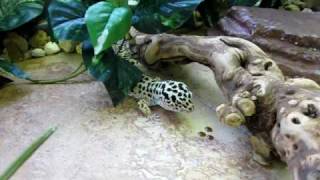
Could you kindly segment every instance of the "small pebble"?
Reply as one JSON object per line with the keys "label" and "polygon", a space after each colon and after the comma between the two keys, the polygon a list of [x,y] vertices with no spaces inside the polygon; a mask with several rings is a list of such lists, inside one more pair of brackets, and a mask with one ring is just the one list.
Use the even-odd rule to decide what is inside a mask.
{"label": "small pebble", "polygon": [[207,126],[206,128],[205,126],[205,130],[208,132],[212,132],[213,131],[211,127]]}
{"label": "small pebble", "polygon": [[29,42],[31,46],[31,47],[36,48],[43,48],[45,44],[49,42],[50,40],[50,36],[48,36],[47,32],[43,31],[44,30],[39,30],[30,38]]}
{"label": "small pebble", "polygon": [[53,42],[49,42],[45,44],[44,49],[47,55],[51,55],[59,52],[60,50],[59,45],[58,47],[57,43]]}
{"label": "small pebble", "polygon": [[80,44],[76,45],[76,50],[77,54],[80,54],[81,56],[82,52],[82,43],[78,43]]}
{"label": "small pebble", "polygon": [[67,53],[71,53],[75,51],[76,46],[76,42],[75,42],[71,40],[61,40],[63,41],[59,41],[59,46],[63,51]]}
{"label": "small pebble", "polygon": [[308,8],[304,8],[301,12],[308,13],[313,13],[312,9]]}
{"label": "small pebble", "polygon": [[206,133],[201,131],[202,132],[198,132],[199,136],[201,137],[205,137],[206,135]]}
{"label": "small pebble", "polygon": [[46,55],[45,51],[44,50],[40,48],[35,48],[37,49],[33,49],[31,52],[32,57],[42,57]]}

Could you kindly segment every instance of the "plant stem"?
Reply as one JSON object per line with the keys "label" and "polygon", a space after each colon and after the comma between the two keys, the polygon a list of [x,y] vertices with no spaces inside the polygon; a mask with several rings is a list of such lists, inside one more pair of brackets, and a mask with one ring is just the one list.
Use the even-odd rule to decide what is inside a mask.
{"label": "plant stem", "polygon": [[0,177],[0,180],[7,180],[22,166],[25,161],[29,159],[32,155],[47,139],[55,132],[57,128],[55,127],[56,128],[51,128],[47,130],[44,134],[32,143],[28,148],[24,150],[22,154],[8,167]]}
{"label": "plant stem", "polygon": [[4,15],[3,2],[1,0],[0,2],[0,6],[1,16],[5,16]]}
{"label": "plant stem", "polygon": [[53,84],[63,82],[76,77],[86,71],[86,68],[82,69],[84,70],[79,71],[84,64],[83,65],[83,61],[78,67],[78,68],[71,73],[66,77],[60,79],[44,80],[37,80],[29,78],[27,80],[31,81],[32,83],[39,84]]}

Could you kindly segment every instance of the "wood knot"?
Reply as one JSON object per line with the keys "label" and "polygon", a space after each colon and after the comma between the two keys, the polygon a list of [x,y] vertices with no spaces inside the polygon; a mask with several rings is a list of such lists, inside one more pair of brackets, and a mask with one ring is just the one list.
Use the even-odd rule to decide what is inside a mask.
{"label": "wood knot", "polygon": [[317,110],[314,104],[308,104],[306,108],[303,110],[303,114],[311,118],[317,118],[317,114],[318,114]]}
{"label": "wood knot", "polygon": [[270,61],[269,61],[264,64],[264,68],[266,71],[270,69],[270,67],[274,64]]}
{"label": "wood knot", "polygon": [[287,95],[291,95],[295,94],[295,90],[291,88],[287,89],[286,93]]}
{"label": "wood knot", "polygon": [[291,119],[292,123],[295,124],[300,124],[301,123],[299,119],[295,117]]}

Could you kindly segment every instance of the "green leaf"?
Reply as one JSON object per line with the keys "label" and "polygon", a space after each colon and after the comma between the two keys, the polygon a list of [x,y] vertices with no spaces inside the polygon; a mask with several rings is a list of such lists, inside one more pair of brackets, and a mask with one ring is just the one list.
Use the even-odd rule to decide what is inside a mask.
{"label": "green leaf", "polygon": [[136,7],[132,22],[134,27],[138,30],[142,32],[151,33],[160,33],[171,29],[175,29],[180,27],[184,23],[192,16],[192,13],[196,8],[203,0],[151,0],[153,1],[143,0],[145,1],[140,1],[139,5]]}
{"label": "green leaf", "polygon": [[88,39],[88,34],[84,19],[85,11],[86,13],[87,6],[83,4],[80,0],[52,0],[48,8],[49,22],[53,30],[55,38],[60,39],[69,40],[82,41]]}
{"label": "green leaf", "polygon": [[262,0],[229,0],[229,5],[232,6],[252,6],[257,5],[255,4],[259,2]]}
{"label": "green leaf", "polygon": [[124,6],[128,6],[128,0],[107,0],[110,2],[115,6],[117,7]]}
{"label": "green leaf", "polygon": [[38,16],[42,13],[44,4],[43,0],[0,0],[0,31],[8,31],[18,27],[30,21]]}
{"label": "green leaf", "polygon": [[116,105],[124,99],[134,87],[142,78],[142,72],[137,68],[133,65],[127,61],[117,57],[114,61],[113,65],[114,69],[114,73],[112,73],[110,78],[108,82],[103,82],[107,89],[109,94],[111,97],[114,104]]}
{"label": "green leaf", "polygon": [[2,70],[19,78],[24,79],[28,79],[29,77],[29,75],[27,74],[18,67],[15,65],[4,60],[0,58],[0,70]]}
{"label": "green leaf", "polygon": [[1,180],[7,180],[22,166],[25,161],[29,159],[32,155],[47,139],[55,132],[57,128],[50,128],[40,137],[33,142],[12,164],[8,167],[0,177]]}
{"label": "green leaf", "polygon": [[118,7],[114,6],[112,2],[99,2],[91,6],[90,6],[85,15],[85,20],[91,41],[94,47],[94,54],[97,55],[110,47],[115,42],[123,38],[129,30],[131,25],[131,21],[132,13],[129,7]]}
{"label": "green leaf", "polygon": [[124,99],[137,83],[141,80],[142,76],[142,72],[138,68],[131,64],[127,61],[122,59],[115,55],[115,54],[110,47],[104,54],[99,57],[93,58],[94,52],[92,45],[87,41],[83,43],[83,48],[82,53],[85,64],[89,71],[92,76],[98,80],[103,82],[109,93],[115,106]]}

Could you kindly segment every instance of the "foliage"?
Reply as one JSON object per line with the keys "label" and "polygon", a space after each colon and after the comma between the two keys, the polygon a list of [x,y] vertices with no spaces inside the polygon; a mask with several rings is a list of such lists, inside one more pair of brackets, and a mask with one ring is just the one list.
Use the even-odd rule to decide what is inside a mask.
{"label": "foliage", "polygon": [[29,77],[29,75],[27,74],[18,67],[15,65],[5,60],[0,58],[0,72],[1,70],[3,71],[10,74],[22,79],[28,79]]}
{"label": "foliage", "polygon": [[4,172],[0,177],[1,180],[7,180],[22,166],[25,161],[29,159],[32,155],[47,139],[55,132],[57,128],[50,128],[41,136],[37,139],[15,160]]}
{"label": "foliage", "polygon": [[[128,32],[132,21],[134,22],[133,26],[144,32],[163,32],[167,30],[178,28],[191,16],[193,11],[202,0],[159,0],[155,1],[139,0],[130,0],[130,7],[127,0],[108,0],[104,1],[90,0],[52,0],[49,6],[49,21],[54,33],[56,39],[62,39],[78,40],[86,42],[83,48],[83,58],[86,66],[91,74],[98,80],[103,81],[111,96],[115,104],[121,101],[141,78],[142,72],[134,66],[118,57],[111,48],[111,45],[119,40],[123,39]],[[90,50],[91,43],[95,51]],[[90,37],[90,43],[87,43],[88,37]],[[134,13],[131,11],[134,7]]]}
{"label": "foliage", "polygon": [[[124,38],[130,28],[131,24],[140,31],[148,33],[159,33],[179,28],[190,18],[197,7],[207,12],[206,16],[216,21],[221,15],[222,11],[233,5],[247,5],[251,6],[259,4],[261,0],[231,0],[227,1],[223,0],[155,0],[106,0],[102,1],[96,0],[52,0],[49,6],[49,22],[57,39],[64,39],[84,41],[86,45],[83,49],[83,58],[86,66],[90,73],[98,80],[103,81],[116,105],[124,97],[128,94],[128,93],[140,79],[142,73],[134,66],[120,59],[111,48],[112,44]],[[90,43],[86,42],[90,40]]]}
{"label": "foliage", "polygon": [[[44,5],[44,0],[0,0],[0,31],[9,31],[14,29],[28,22],[37,17],[42,13]],[[0,59],[0,70],[20,78],[24,79],[28,79],[28,75],[16,66],[1,58]],[[0,75],[0,87],[7,83],[11,82],[13,81],[9,79]]]}
{"label": "foliage", "polygon": [[90,6],[85,15],[85,20],[90,37],[92,43],[94,47],[94,54],[97,55],[110,48],[113,43],[121,39],[126,35],[130,28],[131,24],[131,20],[132,14],[131,9],[127,5],[123,6],[119,6],[118,4],[109,2],[99,2],[91,6]]}
{"label": "foliage", "polygon": [[[113,0],[97,2],[94,0],[78,0],[74,1],[70,0],[53,0],[49,6],[49,21],[53,29],[54,34],[57,39],[64,39],[77,40],[86,41],[90,37],[91,42],[94,46],[94,53],[92,53],[84,47],[83,58],[86,66],[91,74],[98,80],[103,81],[107,88],[115,104],[128,94],[128,90],[132,89],[135,84],[140,80],[142,72],[130,64],[121,64],[119,59],[110,47],[114,43],[124,37],[129,30],[131,23],[132,12],[128,5],[127,1],[123,0]],[[124,77],[128,77],[119,80],[119,84],[112,85],[113,78],[118,79]],[[62,17],[57,17],[60,13]],[[121,69],[127,70],[123,72]],[[110,93],[111,92],[119,92],[117,93]]]}
{"label": "foliage", "polygon": [[139,69],[128,62],[122,59],[118,56],[110,49],[105,52],[101,58],[92,60],[94,55],[94,51],[93,47],[89,41],[85,41],[83,44],[83,48],[82,53],[85,65],[87,66],[90,73],[93,76],[98,80],[103,82],[107,89],[111,97],[114,104],[116,105],[130,92],[132,88],[142,77],[142,73]]}
{"label": "foliage", "polygon": [[179,27],[184,23],[191,17],[193,12],[196,8],[203,0],[155,0],[151,1],[145,0],[141,0],[139,4],[136,8],[133,18],[133,26],[138,30],[142,32],[151,33],[160,33],[171,29],[175,29]]}
{"label": "foliage", "polygon": [[26,23],[35,18],[41,14],[43,10],[44,2],[43,0],[0,0],[0,31],[6,31],[11,30],[20,26]]}
{"label": "foliage", "polygon": [[59,39],[68,40],[82,41],[88,39],[88,34],[85,22],[84,17],[87,7],[79,0],[53,0],[48,8],[49,17],[49,21],[53,31],[55,38]]}
{"label": "foliage", "polygon": [[[24,79],[28,79],[29,77],[29,75],[27,74],[18,67],[15,65],[1,58],[0,59],[0,72],[4,72],[8,74],[10,74],[19,78]],[[0,87],[1,87],[6,84],[11,82],[13,81],[9,79],[0,75]]]}

